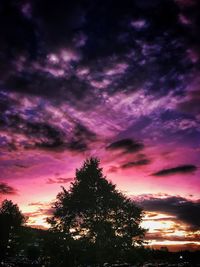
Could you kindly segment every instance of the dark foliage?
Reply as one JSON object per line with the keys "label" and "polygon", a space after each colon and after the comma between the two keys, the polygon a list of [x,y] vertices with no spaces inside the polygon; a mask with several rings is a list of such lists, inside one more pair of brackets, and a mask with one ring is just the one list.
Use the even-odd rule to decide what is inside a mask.
{"label": "dark foliage", "polygon": [[71,254],[71,251],[79,252],[74,254],[74,262],[79,261],[90,261],[87,263],[103,262],[117,260],[123,260],[130,252],[134,250],[135,245],[141,245],[144,231],[140,226],[143,214],[141,209],[136,206],[133,202],[117,190],[115,185],[108,181],[103,175],[102,170],[99,166],[99,161],[95,158],[91,158],[86,160],[81,168],[76,170],[76,175],[75,182],[71,184],[70,190],[66,192],[65,188],[58,194],[57,199],[54,205],[54,212],[53,216],[47,220],[51,225],[51,231],[61,234],[61,238],[68,243],[67,251]]}
{"label": "dark foliage", "polygon": [[0,247],[0,251],[1,251],[0,255],[0,259],[2,259],[5,257],[13,254],[15,249],[16,243],[15,245],[18,236],[17,235],[20,229],[20,228],[25,221],[25,218],[20,211],[17,205],[13,204],[12,201],[4,200],[1,205],[0,208],[0,240],[1,238]]}

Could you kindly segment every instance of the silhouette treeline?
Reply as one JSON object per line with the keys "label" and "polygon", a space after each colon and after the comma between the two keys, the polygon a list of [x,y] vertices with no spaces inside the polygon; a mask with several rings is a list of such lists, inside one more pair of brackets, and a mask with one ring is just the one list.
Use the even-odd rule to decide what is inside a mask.
{"label": "silhouette treeline", "polygon": [[99,160],[95,158],[91,158],[86,160],[81,168],[76,170],[76,177],[67,191],[63,186],[52,207],[54,213],[47,220],[50,225],[48,230],[35,229],[25,226],[26,218],[20,211],[18,206],[7,200],[3,201],[0,208],[0,266],[8,266],[7,263],[13,263],[13,266],[22,266],[26,267],[31,266],[61,267],[88,266],[105,266],[105,264],[120,263],[138,264],[148,260],[153,261],[169,260],[173,261],[179,259],[179,255],[171,253],[167,251],[158,251],[144,248],[144,239],[145,230],[140,226],[143,215],[143,211],[133,203],[133,201],[117,190],[115,185],[107,180],[102,171],[99,165]]}

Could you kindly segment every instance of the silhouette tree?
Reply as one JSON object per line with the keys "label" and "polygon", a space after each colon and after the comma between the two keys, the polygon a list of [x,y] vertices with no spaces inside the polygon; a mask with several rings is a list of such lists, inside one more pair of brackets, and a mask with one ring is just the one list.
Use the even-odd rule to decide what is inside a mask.
{"label": "silhouette tree", "polygon": [[53,216],[47,220],[51,225],[51,230],[63,233],[63,237],[67,240],[76,240],[79,245],[79,259],[87,253],[97,262],[110,261],[114,259],[123,259],[124,255],[136,246],[142,244],[142,240],[145,231],[140,226],[143,214],[141,209],[134,204],[133,201],[128,198],[117,190],[115,185],[108,181],[103,175],[102,170],[99,166],[99,160],[95,158],[91,158],[86,160],[81,168],[76,170],[76,176],[75,180],[68,191],[63,187],[61,192],[57,195],[57,199],[53,206],[54,210]]}
{"label": "silhouette tree", "polygon": [[4,258],[12,253],[15,247],[16,235],[21,225],[25,222],[25,218],[20,211],[17,205],[13,204],[13,202],[12,201],[4,200],[1,205],[0,208],[0,235],[1,241],[0,243],[1,259]]}

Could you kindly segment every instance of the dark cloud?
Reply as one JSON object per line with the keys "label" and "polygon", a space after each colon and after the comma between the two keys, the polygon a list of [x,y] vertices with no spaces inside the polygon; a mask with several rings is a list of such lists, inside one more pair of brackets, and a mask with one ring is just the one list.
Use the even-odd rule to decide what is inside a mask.
{"label": "dark cloud", "polygon": [[195,165],[191,165],[187,164],[189,165],[181,165],[176,167],[165,169],[163,169],[152,174],[154,176],[166,176],[176,174],[184,174],[193,172],[197,170],[197,167]]}
{"label": "dark cloud", "polygon": [[86,151],[88,148],[88,144],[95,141],[97,137],[95,133],[94,133],[88,129],[83,125],[79,123],[77,123],[74,128],[72,139],[70,143],[69,144],[68,148],[72,151],[80,151],[78,152]]}
{"label": "dark cloud", "polygon": [[[1,114],[2,114],[7,111],[9,110],[10,106],[14,105],[15,103],[16,105],[15,101],[11,100],[6,94],[0,91],[0,110]],[[0,121],[1,123],[1,118]]]}
{"label": "dark cloud", "polygon": [[200,210],[200,200],[196,201],[189,200],[185,198],[182,197],[170,196],[171,197],[161,198],[152,197],[141,200],[139,203],[146,211],[165,213],[175,216],[177,220],[181,221],[189,225],[191,229],[196,230],[200,229],[200,216],[199,218]]}
{"label": "dark cloud", "polygon": [[[37,136],[40,138],[39,141],[36,141],[35,146],[39,148],[53,150],[61,151],[66,149],[67,145],[65,140],[65,136],[62,131],[49,125],[41,124],[39,127],[40,130],[41,128],[40,136]],[[35,124],[36,128],[38,127]]]}
{"label": "dark cloud", "polygon": [[16,189],[12,187],[7,184],[2,182],[1,184],[0,182],[0,196],[1,194],[4,195],[8,195],[6,194],[11,195],[15,195],[17,193]]}
{"label": "dark cloud", "polygon": [[[126,3],[119,1],[113,5],[114,1],[97,1],[93,2],[87,1],[67,1],[62,0],[55,4],[54,0],[34,1],[29,1],[29,13],[23,1],[15,3],[10,0],[7,1],[1,1],[1,21],[2,25],[7,25],[7,31],[3,28],[1,34],[8,44],[8,46],[11,50],[11,46],[17,47],[16,51],[28,51],[31,55],[42,49],[44,54],[45,49],[42,45],[42,42],[49,46],[45,50],[58,48],[65,43],[68,45],[73,43],[75,33],[85,30],[88,34],[88,46],[85,52],[94,57],[96,55],[95,50],[102,56],[109,55],[115,50],[120,51],[126,49],[129,45],[121,44],[118,42],[112,42],[112,38],[116,41],[119,33],[126,32],[125,22],[132,17],[145,17],[152,20],[153,28],[152,35],[162,30],[169,30],[175,28],[174,31],[180,34],[178,25],[176,25],[178,12],[178,8],[174,1],[170,0],[166,1],[151,1],[151,4],[146,1],[127,1]],[[109,16],[112,9],[112,17]],[[59,17],[54,15],[59,13]],[[171,19],[169,22],[169,16]],[[157,31],[155,31],[157,25]]]}
{"label": "dark cloud", "polygon": [[[96,134],[91,131],[83,125],[79,123],[74,123],[74,128],[71,133],[71,136],[69,136],[61,129],[57,126],[50,123],[52,122],[32,121],[25,119],[21,116],[17,114],[7,113],[5,112],[0,115],[0,129],[1,129],[7,132],[12,131],[10,132],[16,133],[23,134],[27,140],[15,145],[13,140],[12,147],[13,145],[16,150],[18,145],[24,148],[29,149],[39,148],[40,149],[56,151],[62,151],[67,149],[73,151],[80,152],[88,150],[89,143],[96,141]],[[18,166],[22,168],[22,165]]]}
{"label": "dark cloud", "polygon": [[134,153],[140,151],[144,149],[144,145],[141,143],[132,139],[130,139],[126,138],[128,139],[123,139],[116,141],[112,143],[105,148],[108,150],[121,150],[125,153]]}
{"label": "dark cloud", "polygon": [[141,160],[134,161],[130,161],[126,163],[125,163],[122,165],[121,166],[122,169],[131,168],[133,167],[147,165],[151,163],[152,162],[148,159],[139,159]]}
{"label": "dark cloud", "polygon": [[[17,72],[6,79],[4,79],[4,85],[8,91],[12,92],[16,92],[22,94],[35,96],[39,96],[46,99],[49,99],[56,104],[60,104],[64,100],[68,103],[77,107],[80,109],[84,109],[85,107],[90,108],[87,102],[94,98],[92,104],[99,103],[97,102],[101,100],[98,96],[94,97],[94,91],[90,90],[90,84],[85,80],[80,80],[69,72],[66,73],[65,77],[56,77],[46,70],[47,71],[41,70],[35,71],[34,69],[30,69],[30,71],[25,71],[18,74]],[[59,72],[59,70],[53,69],[52,71]],[[82,99],[82,101],[79,100]]]}
{"label": "dark cloud", "polygon": [[75,179],[73,178],[65,178],[59,177],[57,178],[49,178],[46,183],[49,184],[62,184],[71,182]]}
{"label": "dark cloud", "polygon": [[[55,4],[53,0],[20,2],[2,1],[0,6],[1,24],[6,26],[1,31],[2,44],[1,51],[1,57],[5,63],[1,66],[9,70],[3,73],[4,88],[8,90],[62,100],[78,101],[77,96],[82,97],[90,95],[93,100],[97,101],[97,94],[93,94],[93,89],[88,82],[93,79],[102,80],[104,75],[103,71],[104,67],[109,65],[113,58],[117,58],[119,62],[125,60],[129,67],[124,74],[110,80],[111,84],[109,92],[122,91],[126,92],[135,90],[143,84],[146,89],[157,90],[165,92],[179,83],[177,77],[187,71],[189,66],[186,61],[183,62],[189,35],[178,22],[179,8],[173,0],[163,1],[152,1],[148,3],[144,1],[131,1],[114,3],[113,1],[61,1]],[[52,74],[45,64],[47,58],[50,53],[58,54],[62,49],[68,49],[80,55],[79,59],[72,58],[68,63],[48,64],[51,69],[62,68],[65,74],[62,78]],[[89,66],[92,70],[88,78],[79,80],[76,76],[77,65]],[[138,21],[143,21],[146,27],[138,26]],[[81,36],[85,36],[85,41],[80,41]],[[112,10],[112,16],[109,15]]]}
{"label": "dark cloud", "polygon": [[10,130],[16,133],[24,134],[28,139],[27,144],[26,142],[22,145],[26,148],[32,148],[36,147],[44,149],[57,149],[64,148],[65,144],[64,140],[65,136],[63,132],[54,126],[44,122],[32,122],[27,120],[23,118],[17,114],[10,114],[6,116],[2,116],[2,123],[1,128],[5,129],[6,131]]}

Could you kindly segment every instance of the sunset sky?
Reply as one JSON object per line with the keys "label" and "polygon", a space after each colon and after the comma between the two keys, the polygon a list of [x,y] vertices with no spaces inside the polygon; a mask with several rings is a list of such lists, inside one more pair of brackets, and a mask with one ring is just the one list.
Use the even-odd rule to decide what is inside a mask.
{"label": "sunset sky", "polygon": [[106,0],[61,1],[43,0],[1,0],[0,5],[0,189],[0,200],[11,198],[29,218],[28,224],[37,227],[48,227],[45,218],[51,214],[51,205],[63,185],[67,189],[74,178],[76,168],[79,168],[87,157],[94,156],[99,158],[106,178],[116,184],[118,189],[142,206],[146,213],[143,223],[144,227],[149,229],[146,239],[155,247],[168,246],[173,249],[191,248],[200,250],[200,34],[200,2],[193,0],[128,0],[122,1]]}

